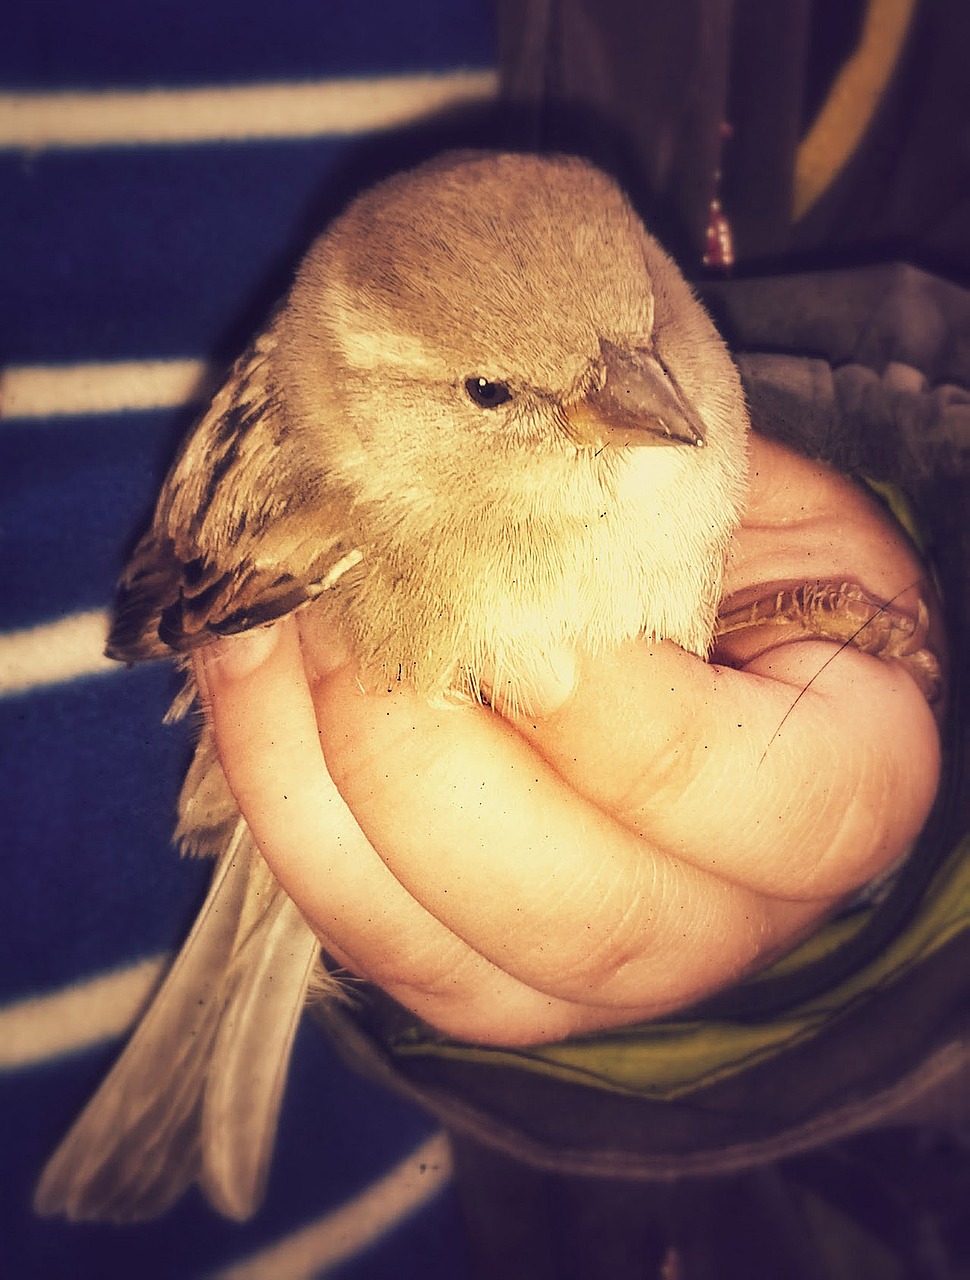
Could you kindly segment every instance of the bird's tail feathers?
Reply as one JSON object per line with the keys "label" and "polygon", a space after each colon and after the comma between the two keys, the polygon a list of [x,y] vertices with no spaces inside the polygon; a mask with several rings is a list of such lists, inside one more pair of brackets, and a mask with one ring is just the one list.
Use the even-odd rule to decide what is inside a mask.
{"label": "bird's tail feathers", "polygon": [[[239,941],[225,982],[230,995],[216,1034],[202,1117],[202,1160],[199,1182],[209,1202],[224,1215],[241,1220],[249,1217],[260,1203],[265,1188],[292,1045],[306,997],[310,978],[320,953],[320,944],[291,899],[281,891],[260,857],[256,869],[266,883],[253,888],[247,898],[247,915],[252,907],[254,918],[241,920]],[[269,898],[268,910],[259,911],[260,901]]]}
{"label": "bird's tail feathers", "polygon": [[42,1172],[33,1202],[40,1214],[61,1214],[76,1220],[136,1221],[160,1215],[196,1180],[219,1211],[240,1219],[255,1211],[264,1186],[293,1039],[320,944],[261,859],[244,820],[240,819],[192,932],[122,1056]]}

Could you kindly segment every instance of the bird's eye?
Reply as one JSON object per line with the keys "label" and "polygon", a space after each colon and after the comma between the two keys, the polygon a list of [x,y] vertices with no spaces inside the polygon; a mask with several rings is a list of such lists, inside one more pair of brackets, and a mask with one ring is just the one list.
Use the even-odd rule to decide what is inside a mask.
{"label": "bird's eye", "polygon": [[470,377],[465,382],[465,390],[473,402],[480,407],[486,409],[495,408],[511,400],[512,393],[507,385],[498,381],[491,381],[483,377]]}

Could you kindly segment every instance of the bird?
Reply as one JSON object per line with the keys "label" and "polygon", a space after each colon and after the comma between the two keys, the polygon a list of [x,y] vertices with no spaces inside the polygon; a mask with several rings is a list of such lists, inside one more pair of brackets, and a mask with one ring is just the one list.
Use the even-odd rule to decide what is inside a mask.
{"label": "bird", "polygon": [[[500,687],[505,708],[528,708],[562,648],[595,653],[640,636],[671,640],[703,660],[711,648],[727,550],[740,521],[746,484],[749,422],[741,382],[727,347],[684,277],[611,177],[577,156],[464,150],[436,156],[359,194],[312,243],[286,296],[230,372],[178,455],[121,581],[107,653],[125,663],[173,656],[188,669],[188,685],[174,712],[183,715],[195,697],[188,657],[203,646],[302,610],[322,611],[350,648],[365,688],[401,680],[434,702],[485,702]],[[239,1220],[256,1212],[264,1192],[294,1031],[320,960],[320,942],[265,865],[226,785],[210,728],[204,723],[179,801],[177,837],[184,850],[217,858],[212,884],[195,925],[127,1048],[42,1172],[33,1202],[38,1213],[124,1222],[158,1216],[195,1182],[216,1211]]]}

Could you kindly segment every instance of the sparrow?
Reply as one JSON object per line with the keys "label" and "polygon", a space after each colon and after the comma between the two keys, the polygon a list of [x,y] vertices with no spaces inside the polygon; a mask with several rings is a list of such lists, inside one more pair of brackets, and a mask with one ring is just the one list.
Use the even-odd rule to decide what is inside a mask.
{"label": "sparrow", "polygon": [[[238,362],[185,444],[162,489],[153,520],[122,578],[107,653],[122,662],[187,655],[202,646],[300,610],[322,611],[348,644],[367,688],[402,680],[431,700],[484,700],[483,689],[502,687],[504,706],[528,708],[562,648],[594,653],[639,636],[668,639],[704,659],[712,643],[725,559],[745,493],[748,420],[740,380],[726,347],[684,278],[609,176],[576,157],[459,151],[388,179],[357,197],[311,246],[284,301]],[[294,1031],[320,957],[319,941],[263,863],[222,775],[211,731],[204,727],[179,800],[178,840],[186,850],[218,857],[211,889],[192,932],[117,1064],[44,1169],[34,1200],[39,1213],[124,1221],[157,1216],[196,1182],[215,1209],[238,1220],[253,1214],[263,1194]],[[194,695],[191,684],[175,710],[185,712]]]}

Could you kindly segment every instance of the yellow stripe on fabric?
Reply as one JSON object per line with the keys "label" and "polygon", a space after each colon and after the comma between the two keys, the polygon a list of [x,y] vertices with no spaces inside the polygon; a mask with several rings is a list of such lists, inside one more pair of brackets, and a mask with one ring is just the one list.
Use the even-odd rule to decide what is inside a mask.
{"label": "yellow stripe on fabric", "polygon": [[916,548],[925,556],[926,550],[926,540],[921,530],[914,510],[907,497],[898,486],[889,482],[881,482],[868,477],[862,477],[866,486],[881,499],[897,522],[905,531]]}
{"label": "yellow stripe on fabric", "polygon": [[[800,1044],[874,992],[891,986],[970,925],[970,836],[959,845],[936,876],[920,912],[910,927],[871,964],[864,967],[826,994],[792,1008],[789,1013],[764,1024],[738,1024],[725,1021],[667,1022],[635,1025],[585,1041],[573,1041],[526,1050],[492,1050],[426,1042],[416,1030],[391,1046],[398,1056],[428,1055],[484,1064],[514,1066],[538,1074],[618,1093],[668,1101],[737,1074],[744,1068]],[[843,934],[845,925],[838,921],[828,928]],[[830,945],[823,939],[812,947]]]}
{"label": "yellow stripe on fabric", "polygon": [[831,185],[861,143],[897,65],[916,7],[916,0],[868,0],[859,46],[840,71],[822,107],[798,148],[795,164],[792,217],[796,221],[803,217]]}

